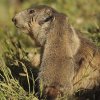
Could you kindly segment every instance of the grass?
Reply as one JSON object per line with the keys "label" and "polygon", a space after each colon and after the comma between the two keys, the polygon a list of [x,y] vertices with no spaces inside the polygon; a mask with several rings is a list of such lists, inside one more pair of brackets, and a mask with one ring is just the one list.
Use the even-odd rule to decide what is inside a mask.
{"label": "grass", "polygon": [[30,39],[27,35],[16,30],[16,29],[11,21],[12,17],[14,16],[15,12],[21,11],[23,9],[27,8],[32,4],[36,5],[37,4],[46,4],[53,7],[54,8],[61,12],[66,13],[69,17],[70,22],[76,29],[80,30],[85,34],[98,46],[100,46],[100,11],[99,7],[100,3],[100,0],[54,0],[56,1],[52,0],[48,1],[49,0],[32,0],[26,1],[28,0],[22,0],[24,1],[22,4],[18,5],[14,5],[10,4],[7,0],[1,0],[0,3],[0,28],[0,100],[37,100],[37,95],[38,93],[33,89],[36,89],[36,79],[39,68],[40,67],[33,67],[31,60],[28,55],[31,52],[29,51],[33,51],[32,53],[33,55],[36,50],[39,54],[39,52],[37,48],[34,43],[34,41]]}
{"label": "grass", "polygon": [[[0,98],[2,98],[1,100],[29,100],[33,99],[31,100],[37,100],[35,96],[34,95],[36,94],[34,90],[35,83],[35,79],[38,69],[36,68],[37,69],[33,68],[31,71],[32,66],[29,60],[27,54],[28,56],[28,52],[24,51],[24,50],[21,46],[20,42],[18,41],[14,41],[10,39],[11,40],[5,41],[5,46],[6,50],[2,56],[0,68],[1,68],[0,77],[1,81],[0,79]],[[10,47],[9,45],[10,43]],[[33,74],[34,72],[34,76]]]}

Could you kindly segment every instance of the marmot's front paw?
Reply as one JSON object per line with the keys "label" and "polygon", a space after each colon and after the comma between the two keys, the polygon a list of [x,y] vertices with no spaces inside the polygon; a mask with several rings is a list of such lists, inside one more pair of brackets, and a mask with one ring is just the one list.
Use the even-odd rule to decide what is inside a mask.
{"label": "marmot's front paw", "polygon": [[40,54],[35,50],[36,51],[32,50],[31,50],[29,54],[28,55],[28,56],[33,67],[38,67],[40,63]]}

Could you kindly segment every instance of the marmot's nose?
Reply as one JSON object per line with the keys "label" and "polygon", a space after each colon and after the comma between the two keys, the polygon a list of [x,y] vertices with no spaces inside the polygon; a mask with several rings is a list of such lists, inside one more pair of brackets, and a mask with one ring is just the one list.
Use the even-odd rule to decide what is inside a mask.
{"label": "marmot's nose", "polygon": [[12,21],[15,23],[13,24],[17,24],[17,19],[14,17],[13,16]]}

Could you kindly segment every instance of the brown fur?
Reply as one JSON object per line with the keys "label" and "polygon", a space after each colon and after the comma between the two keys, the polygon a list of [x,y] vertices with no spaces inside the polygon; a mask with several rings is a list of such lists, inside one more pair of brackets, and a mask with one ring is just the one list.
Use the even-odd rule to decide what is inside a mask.
{"label": "brown fur", "polygon": [[28,32],[30,36],[34,39],[35,39],[36,43],[42,47],[43,49],[43,53],[42,57],[41,62],[39,77],[40,81],[43,85],[44,93],[51,97],[51,98],[56,97],[61,93],[61,96],[67,94],[72,94],[76,91],[81,89],[90,89],[94,87],[99,85],[100,80],[99,76],[100,74],[99,70],[100,66],[100,49],[99,49],[93,44],[85,38],[83,38],[82,34],[75,31],[75,29],[69,24],[68,17],[65,15],[56,11],[53,9],[47,6],[36,6],[38,7],[33,7],[23,11],[16,15],[13,19],[14,22],[17,27],[23,29]]}

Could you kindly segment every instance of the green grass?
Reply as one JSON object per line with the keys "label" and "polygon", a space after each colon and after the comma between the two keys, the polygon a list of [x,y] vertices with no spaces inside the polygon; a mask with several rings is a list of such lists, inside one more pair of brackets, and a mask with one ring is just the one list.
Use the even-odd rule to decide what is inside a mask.
{"label": "green grass", "polygon": [[46,4],[50,6],[51,6],[57,10],[66,14],[69,16],[70,23],[77,29],[82,31],[83,32],[98,46],[100,46],[100,9],[99,4],[100,6],[100,0],[54,0],[29,0],[30,1],[24,0],[26,2],[24,2],[20,5],[19,6],[10,4],[7,0],[1,0],[0,3],[0,100],[37,100],[36,97],[37,93],[34,92],[35,83],[34,85],[34,83],[36,79],[39,68],[32,68],[31,60],[29,59],[28,55],[31,50],[35,51],[36,47],[33,40],[32,40],[25,34],[17,31],[13,24],[11,20],[15,13],[16,12],[18,12],[24,9],[29,7],[30,5],[35,4],[33,5],[40,4]]}
{"label": "green grass", "polygon": [[[32,66],[29,60],[27,54],[28,56],[28,52],[25,51],[22,47],[19,41],[15,41],[15,40],[8,39],[7,41],[4,41],[5,48],[3,49],[6,49],[2,56],[0,62],[1,60],[0,68],[1,72],[0,70],[0,96],[1,100],[20,100],[18,99],[23,100],[37,100],[35,96],[33,96],[37,93],[34,92],[35,80],[34,76],[35,76],[37,75],[33,75],[32,69],[31,71]],[[35,72],[34,73],[36,74],[38,70],[39,69],[34,69]],[[30,86],[31,85],[33,86]]]}

